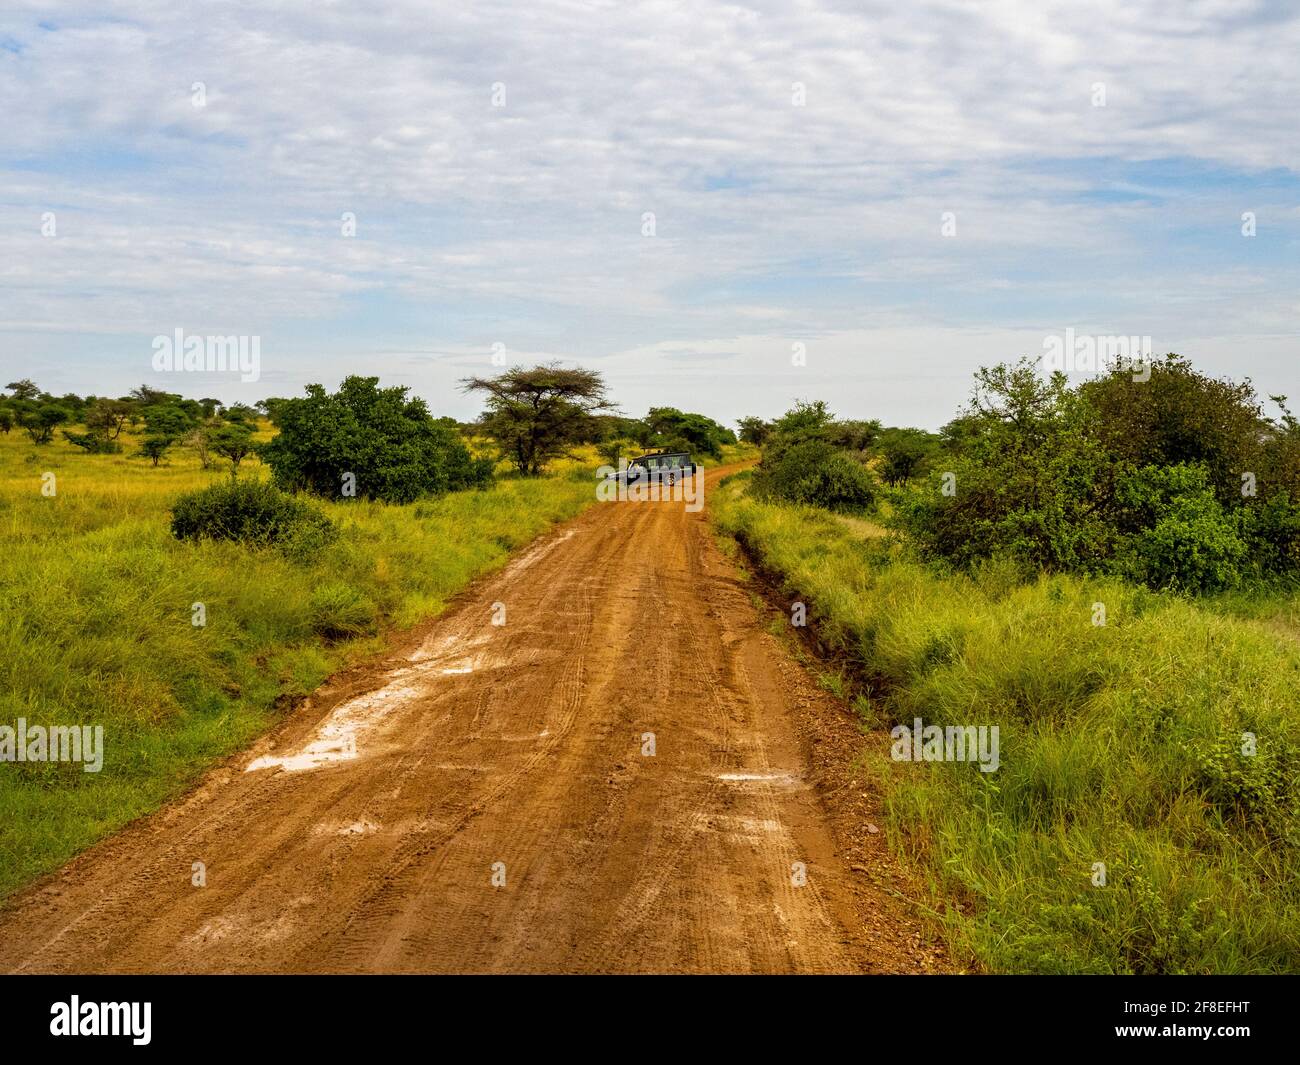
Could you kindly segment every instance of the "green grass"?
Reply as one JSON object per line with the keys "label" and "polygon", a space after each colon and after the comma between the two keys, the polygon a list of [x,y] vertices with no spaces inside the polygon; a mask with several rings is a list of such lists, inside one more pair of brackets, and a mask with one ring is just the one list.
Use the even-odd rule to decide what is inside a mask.
{"label": "green grass", "polygon": [[[823,511],[761,504],[744,494],[745,476],[732,478],[710,499],[713,516],[809,605],[809,624],[858,681],[856,704],[870,728],[863,760],[885,794],[895,844],[929,889],[928,906],[943,914],[941,929],[958,961],[992,971],[1039,973],[1263,973],[1300,971],[1300,645],[1276,623],[1290,612],[1279,601],[1263,605],[1254,619],[1240,602],[1195,602],[1156,594],[1122,583],[1046,576],[1026,584],[1013,572],[991,564],[973,576],[946,575],[909,561],[904,547],[863,534]],[[998,725],[1002,768],[986,775],[971,763],[904,763],[890,759],[888,727],[919,717],[929,724]],[[1257,736],[1254,756],[1241,753],[1243,732]],[[1093,604],[1106,605],[1106,625],[1093,626]],[[1093,886],[1095,863],[1106,864],[1106,886]]]}
{"label": "green grass", "polygon": [[761,455],[761,450],[755,445],[744,443],[722,445],[720,459],[712,461],[704,460],[708,466],[727,465],[750,461],[757,461]]}
{"label": "green grass", "polygon": [[[308,694],[336,669],[382,650],[385,633],[436,613],[473,578],[501,566],[512,551],[594,501],[589,462],[562,463],[555,475],[532,481],[502,479],[492,488],[399,507],[359,500],[321,505],[343,530],[338,542],[304,564],[277,551],[226,543],[181,544],[168,534],[169,505],[178,494],[228,475],[218,470],[203,472],[191,453],[179,449],[158,469],[130,455],[87,456],[62,440],[37,448],[16,430],[0,442],[0,724],[102,724],[105,735],[104,769],[96,775],[70,763],[0,763],[0,897],[59,865],[101,837],[177,795],[205,769],[272,726],[291,698]],[[206,626],[192,626],[192,603],[205,604]],[[42,496],[42,474],[56,476],[56,495]],[[266,476],[255,460],[245,462],[241,477]]]}

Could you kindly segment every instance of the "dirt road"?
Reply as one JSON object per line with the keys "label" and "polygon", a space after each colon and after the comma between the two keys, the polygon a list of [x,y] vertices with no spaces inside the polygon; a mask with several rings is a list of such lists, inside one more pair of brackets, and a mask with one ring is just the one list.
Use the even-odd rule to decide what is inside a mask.
{"label": "dirt road", "polygon": [[[383,662],[335,679],[254,748],[214,770],[189,796],[107,840],[11,903],[0,917],[0,970],[28,972],[852,972],[916,970],[924,964],[914,936],[860,866],[851,868],[814,774],[808,715],[827,715],[854,736],[844,714],[763,629],[747,586],[716,545],[703,514],[688,514],[680,503],[602,504],[541,540],[501,572],[479,583]],[[192,884],[197,862],[205,863],[206,887]]]}

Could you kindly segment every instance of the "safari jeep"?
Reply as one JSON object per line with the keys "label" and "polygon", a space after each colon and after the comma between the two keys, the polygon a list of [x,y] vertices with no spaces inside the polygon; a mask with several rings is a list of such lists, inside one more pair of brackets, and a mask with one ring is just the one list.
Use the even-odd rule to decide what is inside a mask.
{"label": "safari jeep", "polygon": [[613,474],[615,478],[630,485],[657,483],[673,485],[683,478],[694,473],[695,466],[688,453],[653,450],[630,460],[626,469]]}

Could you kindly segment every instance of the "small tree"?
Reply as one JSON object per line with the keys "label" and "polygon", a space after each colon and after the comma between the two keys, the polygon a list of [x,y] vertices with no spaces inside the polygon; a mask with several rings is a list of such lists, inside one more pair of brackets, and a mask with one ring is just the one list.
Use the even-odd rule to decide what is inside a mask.
{"label": "small tree", "polygon": [[28,434],[34,444],[43,445],[50,443],[53,438],[56,427],[68,421],[70,417],[69,412],[62,407],[51,403],[45,403],[38,406],[34,404],[19,412],[18,421]]}
{"label": "small tree", "polygon": [[655,444],[689,451],[693,454],[719,458],[723,444],[735,444],[736,438],[735,433],[704,415],[684,412],[677,408],[650,408],[645,420],[652,432]]}
{"label": "small tree", "polygon": [[0,431],[6,435],[12,430],[14,423],[14,418],[12,412],[7,409],[0,409]]}
{"label": "small tree", "polygon": [[243,459],[256,449],[252,439],[252,430],[243,425],[231,423],[223,426],[212,433],[210,440],[211,450],[231,463],[231,480],[237,479],[238,468]]}
{"label": "small tree", "polygon": [[181,397],[177,394],[173,394],[153,388],[145,383],[130,392],[128,398],[136,403],[141,407],[147,407],[166,404],[170,402],[179,401]]}
{"label": "small tree", "polygon": [[759,446],[764,444],[771,432],[771,426],[761,418],[754,416],[740,418],[738,424],[739,430],[739,438],[741,442]]}
{"label": "small tree", "polygon": [[97,399],[90,407],[85,416],[85,423],[91,434],[99,436],[106,440],[116,440],[136,411],[135,402],[128,400]]}
{"label": "small tree", "polygon": [[526,369],[515,368],[493,378],[470,378],[462,381],[466,392],[482,391],[487,394],[487,409],[480,419],[482,430],[494,440],[520,473],[527,476],[537,476],[552,459],[568,454],[574,445],[593,436],[592,420],[597,414],[614,409],[606,397],[606,387],[601,374],[592,370],[563,368],[558,362]]}
{"label": "small tree", "polygon": [[148,435],[142,441],[139,455],[150,459],[154,467],[158,466],[161,460],[173,444],[173,438],[157,435]]}
{"label": "small tree", "polygon": [[905,485],[922,470],[935,445],[931,435],[922,430],[905,428],[890,428],[880,434],[878,449],[882,457],[879,474],[892,487]]}
{"label": "small tree", "polygon": [[94,432],[80,433],[64,430],[63,435],[68,442],[92,454],[98,454],[117,453],[121,451],[121,445],[116,442]]}
{"label": "small tree", "polygon": [[183,443],[193,448],[200,461],[201,469],[206,470],[210,469],[213,464],[211,445],[214,432],[220,427],[221,422],[214,417],[205,420],[184,437]]}
{"label": "small tree", "polygon": [[72,444],[94,454],[117,453],[122,451],[117,439],[135,407],[130,401],[95,399],[86,407],[83,420],[88,432],[77,433],[64,430],[63,435]]}
{"label": "small tree", "polygon": [[258,414],[255,408],[242,403],[237,403],[222,410],[221,417],[227,422],[246,425],[250,427],[255,426]]}
{"label": "small tree", "polygon": [[41,394],[37,385],[29,379],[24,379],[19,381],[9,383],[4,387],[12,393],[12,398],[16,400],[34,400]]}
{"label": "small tree", "polygon": [[196,421],[183,407],[175,403],[158,403],[144,408],[143,414],[147,435],[164,437],[173,442],[186,434],[194,428]]}

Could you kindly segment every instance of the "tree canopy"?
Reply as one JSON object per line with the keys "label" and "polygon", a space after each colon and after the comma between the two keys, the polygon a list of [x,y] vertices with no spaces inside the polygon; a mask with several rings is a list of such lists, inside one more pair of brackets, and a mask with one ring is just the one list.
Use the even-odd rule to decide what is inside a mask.
{"label": "tree canopy", "polygon": [[477,424],[497,445],[521,475],[538,476],[549,462],[570,452],[576,444],[595,438],[595,415],[612,409],[602,376],[596,371],[578,368],[566,368],[557,362],[528,368],[514,368],[494,377],[473,377],[463,380],[464,391],[485,393],[487,408]]}
{"label": "tree canopy", "polygon": [[308,385],[305,397],[281,399],[272,406],[272,419],[280,432],[261,451],[280,487],[307,490],[332,499],[354,495],[403,504],[424,496],[485,484],[491,478],[491,461],[472,457],[456,431],[432,418],[423,399],[409,397],[407,387],[379,388],[377,377],[348,376],[333,395],[318,384]]}

